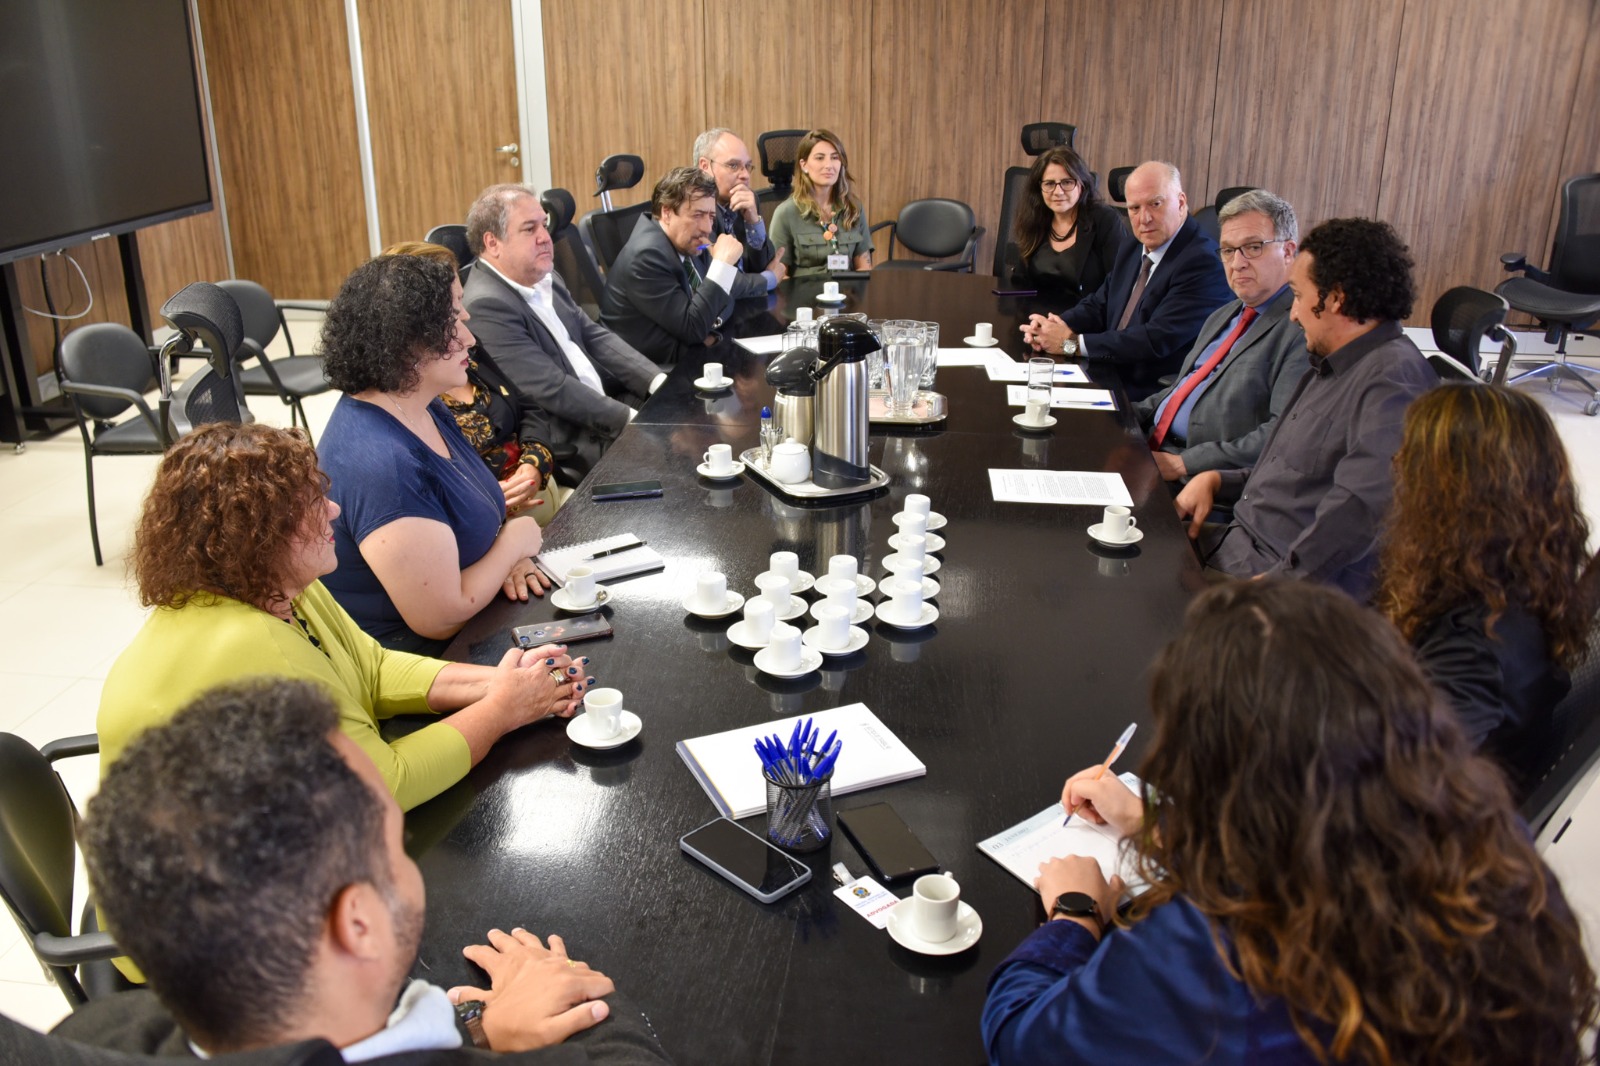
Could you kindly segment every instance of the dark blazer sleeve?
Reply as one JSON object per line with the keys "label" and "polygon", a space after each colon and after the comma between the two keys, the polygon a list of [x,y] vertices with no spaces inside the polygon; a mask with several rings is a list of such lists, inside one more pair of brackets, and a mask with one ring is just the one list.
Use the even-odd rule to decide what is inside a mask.
{"label": "dark blazer sleeve", "polygon": [[557,315],[604,376],[609,375],[623,391],[641,402],[648,397],[650,385],[661,369],[608,328],[590,318],[577,304],[559,275],[554,275],[555,306]]}
{"label": "dark blazer sleeve", "polygon": [[1096,204],[1093,210],[1085,214],[1091,224],[1089,261],[1085,265],[1085,274],[1094,273],[1084,279],[1091,284],[1084,287],[1098,289],[1102,281],[1109,277],[1118,258],[1123,251],[1136,243],[1132,233],[1122,213],[1106,204]]}
{"label": "dark blazer sleeve", "polygon": [[602,323],[656,362],[674,361],[685,349],[698,348],[733,308],[733,295],[717,284],[704,283],[691,295],[681,261],[659,225],[646,219],[638,226],[608,275],[606,292],[602,301]]}

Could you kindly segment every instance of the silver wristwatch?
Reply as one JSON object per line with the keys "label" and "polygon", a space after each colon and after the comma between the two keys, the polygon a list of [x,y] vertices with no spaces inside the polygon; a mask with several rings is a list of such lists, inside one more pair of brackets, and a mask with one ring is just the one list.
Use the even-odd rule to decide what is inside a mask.
{"label": "silver wristwatch", "polygon": [[1065,356],[1072,356],[1077,354],[1079,347],[1078,341],[1074,338],[1070,337],[1065,339],[1062,344],[1062,354]]}

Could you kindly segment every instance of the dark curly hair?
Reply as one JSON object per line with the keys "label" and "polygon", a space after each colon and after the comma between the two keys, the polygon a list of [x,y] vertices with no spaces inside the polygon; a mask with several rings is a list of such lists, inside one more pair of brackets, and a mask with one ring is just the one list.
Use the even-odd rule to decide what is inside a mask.
{"label": "dark curly hair", "polygon": [[369,882],[389,896],[393,884],[383,843],[384,811],[372,789],[349,767],[329,739],[337,727],[337,713],[328,693],[311,681],[262,679],[206,692],[166,723],[141,733],[107,771],[80,831],[93,893],[117,942],[142,969],[155,993],[183,1027],[212,1052],[281,1041],[283,1024],[305,998],[307,974],[332,902],[345,886]]}
{"label": "dark curly hair", "polygon": [[1402,320],[1411,314],[1416,295],[1413,271],[1415,263],[1411,253],[1392,226],[1378,219],[1342,218],[1324,221],[1309,232],[1298,250],[1310,256],[1309,275],[1320,296],[1315,313],[1324,311],[1328,294],[1337,288],[1342,295],[1341,315],[1360,322]]}
{"label": "dark curly hair", "polygon": [[1257,998],[1282,998],[1298,1033],[1320,1061],[1472,1064],[1579,1061],[1581,1034],[1597,1018],[1596,986],[1577,923],[1526,835],[1499,770],[1471,752],[1452,712],[1439,701],[1394,628],[1338,591],[1295,580],[1269,579],[1215,587],[1194,600],[1181,634],[1158,656],[1150,692],[1157,733],[1138,773],[1162,793],[1132,844],[1151,888],[1133,902],[1127,922],[1182,896],[1212,921],[1218,952]]}
{"label": "dark curly hair", "polygon": [[318,466],[315,451],[302,432],[252,423],[218,423],[203,426],[178,441],[163,457],[137,523],[129,563],[143,605],[179,609],[200,593],[220,594],[270,611],[283,603],[293,556],[306,522],[325,496],[329,482]]}
{"label": "dark curly hair", "polygon": [[1098,201],[1092,173],[1081,157],[1069,147],[1054,147],[1037,156],[1030,169],[1025,190],[1018,204],[1014,221],[1013,232],[1021,259],[1027,261],[1046,240],[1054,214],[1044,201],[1041,185],[1048,165],[1062,166],[1079,185],[1079,197],[1075,205],[1076,219],[1080,220]]}
{"label": "dark curly hair", "polygon": [[456,321],[451,284],[456,272],[440,264],[418,256],[379,256],[361,265],[347,277],[329,307],[322,332],[321,345],[325,376],[333,387],[350,395],[368,390],[404,394],[416,389],[421,379],[416,365],[423,359],[449,352]]}
{"label": "dark curly hair", "polygon": [[1565,449],[1547,413],[1535,399],[1513,389],[1462,383],[1441,385],[1415,400],[1406,411],[1402,444],[1394,459],[1395,489],[1381,561],[1377,605],[1408,641],[1443,614],[1464,606],[1484,604],[1490,609],[1486,630],[1510,604],[1520,605],[1540,621],[1553,658],[1571,668],[1583,655],[1592,606],[1580,576],[1588,562],[1589,527],[1581,509]]}

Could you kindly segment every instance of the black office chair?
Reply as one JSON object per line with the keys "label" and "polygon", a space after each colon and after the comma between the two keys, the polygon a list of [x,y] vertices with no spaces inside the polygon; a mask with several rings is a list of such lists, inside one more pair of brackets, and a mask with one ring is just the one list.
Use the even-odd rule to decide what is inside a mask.
{"label": "black office chair", "polygon": [[[326,302],[277,302],[263,286],[249,280],[229,279],[216,284],[234,299],[241,313],[244,334],[239,357],[239,377],[245,394],[276,396],[291,410],[291,426],[299,425],[312,437],[302,399],[329,391],[331,387],[324,376],[321,357],[316,355],[294,355],[291,341],[289,357],[274,360],[267,357],[267,349],[280,334],[287,339],[289,332],[282,312],[284,307],[326,311]],[[253,358],[257,365],[246,365]]]}
{"label": "black office chair", "polygon": [[1106,191],[1108,201],[1114,205],[1124,205],[1126,201],[1125,185],[1127,179],[1137,167],[1133,166],[1119,166],[1110,169],[1107,176]]}
{"label": "black office chair", "polygon": [[997,278],[1004,279],[1010,275],[1010,271],[1021,263],[1020,253],[1013,232],[1016,213],[1023,197],[1036,194],[1028,180],[1031,171],[1030,167],[1014,166],[1007,169],[1004,176],[1001,210],[996,237],[992,272]]}
{"label": "black office chair", "polygon": [[791,193],[798,147],[808,131],[804,129],[765,131],[756,139],[760,170],[769,183],[769,198],[775,203],[785,200]]}
{"label": "black office chair", "polygon": [[1544,757],[1540,763],[1526,772],[1510,769],[1514,791],[1521,796],[1519,808],[1541,851],[1562,836],[1594,777],[1600,774],[1600,615],[1590,628],[1586,658],[1572,671],[1572,686],[1566,698],[1552,711],[1541,744]]}
{"label": "black office chair", "polygon": [[[875,269],[913,269],[971,273],[974,269],[976,246],[985,229],[977,224],[971,207],[961,201],[945,198],[929,198],[910,202],[902,208],[896,220],[882,222],[871,227],[872,233],[884,228],[889,228],[888,259],[875,264]],[[945,261],[897,260],[893,259],[896,237],[910,252]]]}
{"label": "black office chair", "polygon": [[82,1004],[93,996],[131,987],[107,961],[122,954],[109,934],[96,928],[92,901],[86,904],[78,934],[72,931],[73,894],[78,811],[53,765],[63,758],[98,753],[98,738],[93,734],[56,740],[40,750],[16,735],[0,732],[0,895],[38,960],[72,1004]]}
{"label": "black office chair", "polygon": [[457,224],[441,224],[431,229],[424,238],[428,242],[440,245],[450,250],[457,259],[459,276],[464,283],[476,258],[471,249],[467,237],[467,229],[465,225]]}
{"label": "black office chair", "polygon": [[640,156],[628,154],[615,154],[605,158],[596,170],[596,189],[594,195],[600,197],[602,210],[612,210],[611,192],[631,188],[638,184],[644,173],[644,162]]}
{"label": "black office chair", "polygon": [[1524,275],[1506,280],[1495,290],[1514,309],[1533,316],[1546,330],[1546,340],[1556,345],[1555,360],[1510,379],[1510,384],[1541,374],[1550,374],[1552,391],[1558,391],[1562,380],[1578,381],[1592,396],[1584,408],[1586,415],[1600,414],[1600,396],[1587,368],[1568,365],[1566,347],[1569,333],[1583,331],[1600,321],[1600,172],[1570,178],[1562,186],[1561,208],[1548,271],[1531,266],[1521,252],[1501,256],[1505,270]]}
{"label": "black office chair", "polygon": [[[1431,310],[1431,326],[1434,340],[1441,353],[1429,354],[1428,359],[1443,379],[1489,380],[1492,374],[1497,384],[1502,380],[1516,345],[1509,331],[1501,328],[1509,308],[1506,301],[1498,295],[1467,286],[1458,286],[1441,295]],[[1481,366],[1480,347],[1484,338],[1503,344],[1501,356],[1494,371]]]}
{"label": "black office chair", "polygon": [[1227,203],[1246,192],[1252,191],[1257,187],[1251,186],[1236,186],[1223,188],[1217,195],[1212,203],[1193,213],[1198,226],[1215,241],[1220,239],[1220,212]]}
{"label": "black office chair", "polygon": [[563,280],[574,299],[591,318],[598,318],[600,301],[604,290],[604,282],[596,263],[577,226],[573,224],[576,213],[575,199],[568,190],[557,188],[546,191],[540,198],[547,215],[547,227],[553,240],[555,257],[554,268]]}
{"label": "black office chair", "polygon": [[1024,125],[1021,132],[1022,148],[1027,155],[1036,157],[1052,147],[1061,147],[1072,148],[1075,140],[1076,125],[1058,122],[1038,122]]}
{"label": "black office chair", "polygon": [[579,222],[580,236],[590,250],[601,274],[606,272],[624,247],[638,221],[649,213],[649,202],[616,208],[612,205],[611,192],[637,186],[644,173],[644,162],[638,155],[619,154],[606,157],[597,169],[595,195],[601,198],[601,207],[585,214]]}

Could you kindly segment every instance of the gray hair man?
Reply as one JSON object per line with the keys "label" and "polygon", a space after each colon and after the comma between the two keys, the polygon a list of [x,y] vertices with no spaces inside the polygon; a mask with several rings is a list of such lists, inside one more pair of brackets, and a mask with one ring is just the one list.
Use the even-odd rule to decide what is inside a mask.
{"label": "gray hair man", "polygon": [[733,294],[736,299],[760,296],[776,287],[787,275],[781,251],[774,253],[752,184],[753,162],[745,142],[730,129],[718,127],[707,130],[696,138],[693,148],[693,166],[712,177],[717,186],[717,208],[712,230],[713,235],[732,234],[744,247],[738,274],[733,283]]}

